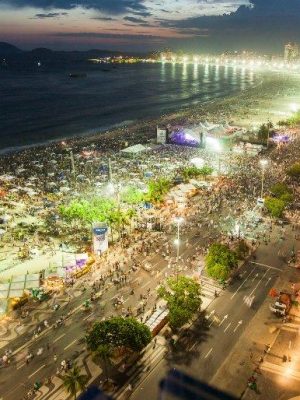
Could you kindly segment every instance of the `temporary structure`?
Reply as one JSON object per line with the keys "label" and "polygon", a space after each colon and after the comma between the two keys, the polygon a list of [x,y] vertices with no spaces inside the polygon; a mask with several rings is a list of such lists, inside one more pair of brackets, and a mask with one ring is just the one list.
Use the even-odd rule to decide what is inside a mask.
{"label": "temporary structure", "polygon": [[131,146],[121,150],[121,154],[127,156],[125,155],[133,156],[145,151],[147,151],[151,148],[145,146],[141,144],[138,144]]}

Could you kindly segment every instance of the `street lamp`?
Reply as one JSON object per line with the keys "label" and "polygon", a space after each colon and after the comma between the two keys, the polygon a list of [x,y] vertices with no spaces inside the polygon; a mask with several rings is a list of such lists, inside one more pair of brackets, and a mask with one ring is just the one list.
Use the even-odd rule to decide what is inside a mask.
{"label": "street lamp", "polygon": [[178,281],[178,264],[179,260],[180,242],[180,224],[183,223],[184,219],[182,217],[178,217],[174,219],[174,221],[177,225],[177,237],[174,241],[174,245],[175,244],[177,249],[176,262],[176,276]]}
{"label": "street lamp", "polygon": [[264,159],[260,160],[260,161],[262,172],[261,189],[261,199],[263,199],[264,184],[265,176],[265,169],[268,163],[268,160]]}

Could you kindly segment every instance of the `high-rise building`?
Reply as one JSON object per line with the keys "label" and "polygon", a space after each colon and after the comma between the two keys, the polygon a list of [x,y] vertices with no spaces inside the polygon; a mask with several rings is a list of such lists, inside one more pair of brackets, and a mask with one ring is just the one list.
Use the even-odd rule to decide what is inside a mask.
{"label": "high-rise building", "polygon": [[297,44],[296,43],[292,43],[290,42],[284,46],[284,60],[288,62],[297,59],[299,56],[299,48]]}

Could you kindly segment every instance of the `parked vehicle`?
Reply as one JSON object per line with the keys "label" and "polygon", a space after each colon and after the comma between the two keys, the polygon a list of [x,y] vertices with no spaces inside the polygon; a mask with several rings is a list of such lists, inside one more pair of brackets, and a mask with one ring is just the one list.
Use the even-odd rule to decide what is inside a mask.
{"label": "parked vehicle", "polygon": [[283,292],[280,292],[279,296],[276,298],[275,302],[271,305],[270,306],[270,310],[274,313],[279,316],[284,316],[288,315],[289,312],[292,304],[292,301],[291,294]]}

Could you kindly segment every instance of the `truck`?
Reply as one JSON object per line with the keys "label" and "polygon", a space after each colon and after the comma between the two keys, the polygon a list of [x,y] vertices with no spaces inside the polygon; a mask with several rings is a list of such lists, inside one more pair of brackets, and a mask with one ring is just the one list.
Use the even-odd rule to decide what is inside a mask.
{"label": "truck", "polygon": [[292,303],[292,299],[291,294],[284,292],[280,292],[279,296],[276,298],[274,303],[270,305],[270,309],[275,315],[285,317],[289,312],[291,308]]}

